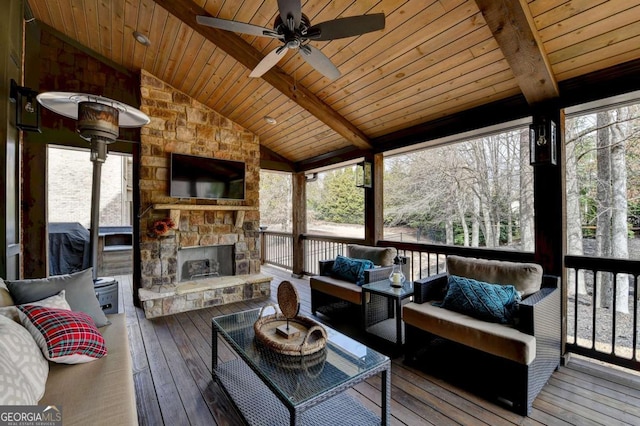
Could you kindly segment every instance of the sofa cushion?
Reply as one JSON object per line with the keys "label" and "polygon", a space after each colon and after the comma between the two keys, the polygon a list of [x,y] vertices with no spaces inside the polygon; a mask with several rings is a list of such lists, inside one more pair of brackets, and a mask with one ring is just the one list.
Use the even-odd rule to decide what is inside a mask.
{"label": "sofa cushion", "polygon": [[392,247],[376,247],[352,244],[347,246],[347,256],[351,258],[364,259],[371,260],[375,266],[391,266],[396,256],[396,249]]}
{"label": "sofa cushion", "polygon": [[522,332],[510,325],[493,323],[477,319],[461,313],[437,307],[429,303],[418,304],[411,302],[403,306],[403,319],[405,323],[446,339],[525,365],[531,364],[536,356],[536,337]]}
{"label": "sofa cushion", "polygon": [[109,323],[101,308],[96,296],[92,276],[92,268],[89,269],[71,274],[52,276],[48,278],[34,279],[11,281],[6,281],[8,287],[12,297],[16,305],[28,303],[46,298],[53,295],[57,294],[62,290],[66,290],[66,299],[72,310],[84,312],[90,315],[98,328]]}
{"label": "sofa cushion", "polygon": [[333,263],[332,274],[334,276],[356,284],[360,286],[364,284],[364,270],[373,268],[374,266],[372,261],[365,259],[354,259],[338,255]]}
{"label": "sofa cushion", "polygon": [[482,320],[504,324],[513,322],[520,297],[514,286],[487,283],[468,278],[449,275],[448,280],[447,291],[442,302],[435,305],[471,316]]}
{"label": "sofa cushion", "polygon": [[449,274],[473,279],[485,282],[506,285],[513,285],[516,289],[524,297],[538,291],[541,287],[543,270],[540,265],[532,263],[523,263],[469,258],[451,255],[447,257],[447,270]]}
{"label": "sofa cushion", "polygon": [[44,393],[49,369],[49,365],[42,355],[40,350],[27,330],[19,324],[4,316],[0,315],[0,405],[36,405]]}
{"label": "sofa cushion", "polygon": [[116,314],[107,316],[112,324],[99,329],[106,343],[109,355],[93,362],[74,365],[51,363],[45,393],[38,405],[54,405],[63,407],[63,419],[65,425],[93,425],[98,424],[121,425],[138,425],[132,363],[128,339],[125,314]]}

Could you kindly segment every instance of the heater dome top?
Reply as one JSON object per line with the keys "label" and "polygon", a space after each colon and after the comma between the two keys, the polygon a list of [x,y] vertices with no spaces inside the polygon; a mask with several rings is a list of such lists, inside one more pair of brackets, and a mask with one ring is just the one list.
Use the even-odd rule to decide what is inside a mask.
{"label": "heater dome top", "polygon": [[140,127],[150,122],[149,117],[138,109],[121,102],[101,96],[82,93],[66,92],[46,92],[37,95],[37,100],[45,107],[63,116],[76,120],[78,119],[79,111],[78,105],[82,102],[94,102],[110,106],[118,110],[119,114],[119,127],[128,128]]}

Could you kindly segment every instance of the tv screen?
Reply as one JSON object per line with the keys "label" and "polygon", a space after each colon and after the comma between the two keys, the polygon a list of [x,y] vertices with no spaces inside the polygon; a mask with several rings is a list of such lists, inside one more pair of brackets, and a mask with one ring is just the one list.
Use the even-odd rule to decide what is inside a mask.
{"label": "tv screen", "polygon": [[172,153],[170,165],[170,196],[177,198],[223,199],[245,200],[245,163],[243,162]]}

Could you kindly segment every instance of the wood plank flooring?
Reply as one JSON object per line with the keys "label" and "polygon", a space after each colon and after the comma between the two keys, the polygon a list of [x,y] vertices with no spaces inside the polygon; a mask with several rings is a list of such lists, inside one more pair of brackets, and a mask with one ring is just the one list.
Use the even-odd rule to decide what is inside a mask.
{"label": "wood plank flooring", "polygon": [[[243,302],[150,320],[145,319],[142,310],[133,306],[131,292],[131,276],[116,276],[120,284],[119,309],[126,314],[133,361],[139,423],[143,425],[237,425],[244,424],[225,394],[211,379],[211,317],[238,311],[260,307],[275,300],[277,285],[283,280],[288,280],[295,284],[301,299],[301,314],[310,316],[310,292],[308,279],[292,279],[289,271],[263,265],[262,272],[274,276],[272,283],[272,301]],[[437,378],[403,365],[401,356],[392,360],[391,414],[392,425],[640,425],[640,377],[636,373],[595,362],[583,358],[573,357],[554,374],[536,400],[531,416],[523,417]],[[376,376],[347,391],[374,412],[379,413],[381,378]],[[325,316],[317,318],[379,350],[385,350],[349,325],[331,324]],[[235,356],[221,339],[218,351],[220,360],[227,360]]]}

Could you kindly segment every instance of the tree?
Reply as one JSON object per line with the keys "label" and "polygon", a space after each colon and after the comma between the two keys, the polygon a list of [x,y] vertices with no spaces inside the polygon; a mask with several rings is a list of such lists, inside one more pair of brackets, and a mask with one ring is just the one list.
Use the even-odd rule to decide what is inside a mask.
{"label": "tree", "polygon": [[290,230],[291,226],[292,187],[290,174],[260,171],[260,217],[262,225],[279,225],[283,231]]}
{"label": "tree", "polygon": [[[612,141],[610,156],[611,165],[610,169],[611,173],[612,202],[611,221],[611,253],[613,257],[628,259],[627,194],[627,169],[625,156],[626,150],[626,142],[629,127],[628,123],[629,111],[626,106],[609,112],[614,122],[611,127]],[[616,311],[628,314],[629,277],[625,274],[619,274],[616,290]]]}
{"label": "tree", "polygon": [[326,173],[323,180],[323,189],[320,195],[320,201],[314,208],[317,219],[338,223],[353,224],[364,224],[364,194],[363,189],[355,187],[355,173],[353,167],[347,167],[342,169],[336,170]]}
{"label": "tree", "polygon": [[[597,137],[596,141],[597,153],[597,189],[596,193],[597,209],[596,238],[596,244],[597,248],[596,255],[600,257],[610,257],[611,255],[611,178],[611,168],[610,155],[611,147],[609,129],[609,114],[605,111],[597,112]],[[602,307],[610,307],[612,299],[611,276],[607,273],[599,273],[597,278],[599,286],[597,292],[598,305]]]}

